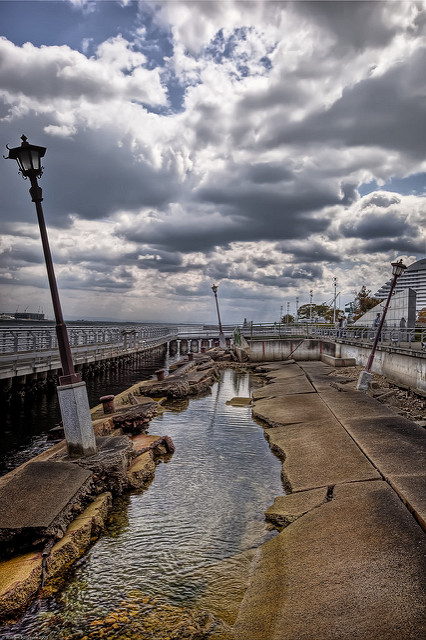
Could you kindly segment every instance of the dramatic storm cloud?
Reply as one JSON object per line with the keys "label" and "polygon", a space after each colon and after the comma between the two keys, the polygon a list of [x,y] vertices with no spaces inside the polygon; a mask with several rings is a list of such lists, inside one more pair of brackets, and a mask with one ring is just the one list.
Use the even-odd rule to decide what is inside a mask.
{"label": "dramatic storm cloud", "polygon": [[[400,257],[409,263],[425,255],[426,137],[426,2],[417,0],[400,2],[304,1],[104,1],[69,0],[57,1],[0,1],[0,114],[3,148],[18,146],[23,133],[31,143],[47,146],[42,179],[43,205],[66,317],[148,321],[214,321],[215,313],[211,284],[218,283],[223,321],[277,321],[282,306],[308,303],[311,288],[317,304],[331,299],[336,276],[342,304],[351,300],[363,284],[374,290],[390,278],[390,261]],[[52,316],[47,280],[33,204],[13,162],[3,162],[0,178],[2,197],[0,260],[1,312],[40,308]]]}

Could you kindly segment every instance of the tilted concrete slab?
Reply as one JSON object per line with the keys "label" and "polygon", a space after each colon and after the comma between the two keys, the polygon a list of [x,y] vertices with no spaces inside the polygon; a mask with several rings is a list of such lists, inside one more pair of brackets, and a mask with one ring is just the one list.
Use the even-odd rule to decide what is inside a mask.
{"label": "tilted concrete slab", "polygon": [[280,380],[292,378],[299,376],[304,376],[304,371],[296,364],[290,364],[292,365],[282,366],[279,368],[269,371],[264,374],[267,379],[272,380]]}
{"label": "tilted concrete slab", "polygon": [[309,423],[324,420],[333,420],[333,416],[328,408],[321,399],[318,394],[307,393],[257,400],[253,408],[253,415],[264,422],[271,427],[297,423]]}
{"label": "tilted concrete slab", "polygon": [[321,362],[304,362],[299,364],[302,370],[303,370],[314,387],[319,392],[330,390],[331,383],[336,382],[336,377],[330,377],[330,375],[335,369]]}
{"label": "tilted concrete slab", "polygon": [[255,369],[260,372],[267,372],[275,370],[280,369],[284,366],[287,366],[291,364],[295,364],[295,361],[292,359],[287,359],[289,360],[280,361],[269,363],[258,364]]}
{"label": "tilted concrete slab", "polygon": [[361,416],[341,416],[340,421],[366,454],[385,476],[392,474],[412,476],[410,475],[426,474],[425,464],[426,456],[426,430],[407,419],[395,414],[383,417]]}
{"label": "tilted concrete slab", "polygon": [[258,399],[270,397],[274,397],[297,394],[304,393],[315,393],[315,389],[305,376],[297,376],[297,377],[270,383],[254,391],[252,395],[254,399]]}
{"label": "tilted concrete slab", "polygon": [[313,509],[318,507],[328,500],[328,491],[324,487],[276,497],[272,506],[265,511],[265,516],[267,521],[273,523],[275,527],[283,528],[289,525],[300,517]]}
{"label": "tilted concrete slab", "polygon": [[55,528],[67,520],[67,514],[72,508],[74,502],[79,495],[88,491],[92,472],[72,463],[44,461],[28,463],[22,470],[11,477],[9,481],[0,487],[0,538],[7,539],[16,534],[50,535]]}
{"label": "tilted concrete slab", "polygon": [[425,635],[425,535],[393,490],[382,480],[337,486],[332,500],[314,508],[291,524],[276,537],[258,549],[250,585],[244,597],[234,629],[235,640],[352,640],[418,640]]}
{"label": "tilted concrete slab", "polygon": [[350,417],[366,417],[370,418],[385,417],[395,417],[395,413],[383,404],[361,392],[350,389],[343,391],[337,391],[334,387],[326,391],[321,391],[321,397],[338,420],[343,421]]}
{"label": "tilted concrete slab", "polygon": [[426,530],[426,430],[403,417],[394,414],[389,417],[342,417],[341,421],[349,433],[381,473],[390,483]]}
{"label": "tilted concrete slab", "polygon": [[378,479],[382,477],[341,426],[339,422],[330,416],[326,419],[267,429],[265,433],[273,451],[282,452],[284,458],[283,467],[283,482],[287,491],[297,492],[319,487],[326,487],[333,484]]}

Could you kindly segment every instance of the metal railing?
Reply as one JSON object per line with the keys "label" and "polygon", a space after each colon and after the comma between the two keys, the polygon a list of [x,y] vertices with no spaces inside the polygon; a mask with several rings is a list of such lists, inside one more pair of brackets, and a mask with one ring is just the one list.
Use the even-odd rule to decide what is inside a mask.
{"label": "metal railing", "polygon": [[[178,329],[170,327],[148,327],[144,326],[112,327],[99,326],[83,327],[73,327],[68,328],[69,342],[73,351],[77,351],[82,347],[90,345],[109,346],[113,345],[122,347],[124,349],[135,349],[146,346],[156,346],[176,337]],[[55,351],[58,347],[56,332],[54,327],[31,328],[17,327],[0,328],[0,355],[46,351]]]}
{"label": "metal railing", "polygon": [[[123,326],[94,326],[73,326],[68,328],[69,341],[75,365],[122,356],[129,353],[142,352],[168,342],[177,337],[177,329],[173,327]],[[47,370],[61,367],[58,345],[55,327],[51,326],[35,327],[0,327],[0,378],[18,375],[21,371],[25,372]]]}
{"label": "metal railing", "polygon": [[[319,324],[284,324],[274,323],[248,324],[239,328],[242,335],[247,339],[299,337],[309,338],[314,337],[327,337],[334,340],[346,341],[369,344],[373,342],[377,331],[373,328],[361,327],[349,327],[342,329],[337,329],[331,325]],[[380,344],[391,346],[408,348],[414,350],[426,351],[426,329],[416,327],[411,329],[405,328],[384,328],[381,333]]]}

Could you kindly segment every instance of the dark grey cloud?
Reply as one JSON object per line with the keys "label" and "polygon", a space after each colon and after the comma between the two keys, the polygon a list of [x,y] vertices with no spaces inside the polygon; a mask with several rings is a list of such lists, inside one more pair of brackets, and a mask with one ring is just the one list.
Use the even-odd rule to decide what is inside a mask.
{"label": "dark grey cloud", "polygon": [[416,160],[424,159],[426,134],[426,103],[422,89],[425,85],[426,77],[425,66],[426,48],[420,48],[409,58],[393,66],[381,76],[373,76],[345,89],[341,97],[328,109],[315,112],[300,123],[289,125],[281,121],[277,116],[269,122],[269,135],[265,137],[264,148],[272,148],[286,144],[293,144],[299,146],[317,144],[338,145],[342,147],[365,146],[396,150]]}
{"label": "dark grey cloud", "polygon": [[[376,0],[372,1],[347,0],[343,2],[327,1],[312,1],[304,0],[300,2],[293,2],[293,9],[302,16],[314,21],[319,26],[326,31],[333,34],[340,50],[350,48],[358,50],[368,47],[385,47],[401,29],[397,23],[386,20],[386,8],[387,2]],[[394,5],[403,4],[397,1]]]}
{"label": "dark grey cloud", "polygon": [[409,255],[424,255],[424,241],[423,237],[415,236],[402,236],[400,235],[396,237],[380,237],[368,239],[365,239],[363,243],[363,253],[369,254],[391,252],[395,255],[399,255],[406,252]]}
{"label": "dark grey cloud", "polygon": [[[87,220],[105,218],[118,210],[134,211],[144,207],[154,207],[160,210],[166,208],[169,202],[178,200],[181,189],[176,162],[172,154],[165,153],[164,166],[156,169],[146,160],[135,157],[138,149],[130,151],[130,141],[126,140],[122,146],[113,143],[110,130],[106,131],[102,129],[80,131],[71,138],[49,136],[42,132],[43,122],[38,121],[36,125],[24,131],[30,143],[48,147],[43,162],[45,170],[39,182],[43,190],[45,219],[48,223],[58,227],[69,227],[71,223],[69,215],[76,213]],[[28,194],[29,182],[18,184],[23,179],[16,175],[18,167],[14,161],[9,161],[10,167],[3,166],[0,175],[0,188],[4,194],[3,205],[8,212],[8,217],[13,216],[14,221],[33,221],[35,217],[34,207]],[[20,146],[20,133],[10,142],[9,147]]]}

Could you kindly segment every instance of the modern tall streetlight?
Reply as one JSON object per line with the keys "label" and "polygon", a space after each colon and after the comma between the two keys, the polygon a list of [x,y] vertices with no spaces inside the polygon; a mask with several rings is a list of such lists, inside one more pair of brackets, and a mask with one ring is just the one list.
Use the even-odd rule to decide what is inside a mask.
{"label": "modern tall streetlight", "polygon": [[336,311],[337,285],[337,278],[333,276],[334,297],[333,304],[333,324],[337,323],[336,322]]}
{"label": "modern tall streetlight", "polygon": [[217,312],[219,329],[219,341],[220,347],[225,348],[226,348],[226,339],[224,335],[221,321],[219,307],[217,294],[218,288],[218,286],[214,284],[211,288],[214,294],[215,298]]}
{"label": "modern tall streetlight", "polygon": [[7,146],[10,155],[5,159],[13,159],[17,161],[19,167],[19,171],[25,179],[29,178],[31,184],[30,193],[32,200],[35,204],[49,283],[56,322],[56,331],[62,370],[62,375],[59,379],[60,385],[57,389],[66,441],[69,455],[73,457],[92,455],[97,451],[86,387],[79,373],[75,372],[66,326],[63,317],[54,269],[42,207],[42,190],[39,186],[37,180],[43,173],[41,161],[45,154],[46,148],[29,144],[25,135],[22,135],[22,146],[11,149]]}
{"label": "modern tall streetlight", "polygon": [[311,288],[310,293],[310,322],[312,322],[312,307],[313,295],[313,291]]}
{"label": "modern tall streetlight", "polygon": [[393,279],[391,283],[390,289],[375,337],[372,349],[367,362],[365,370],[360,373],[357,385],[357,390],[368,390],[371,384],[372,374],[370,373],[376,350],[381,334],[381,333],[394,289],[398,278],[404,271],[407,267],[403,264],[402,259],[397,262],[391,263],[393,276]]}

